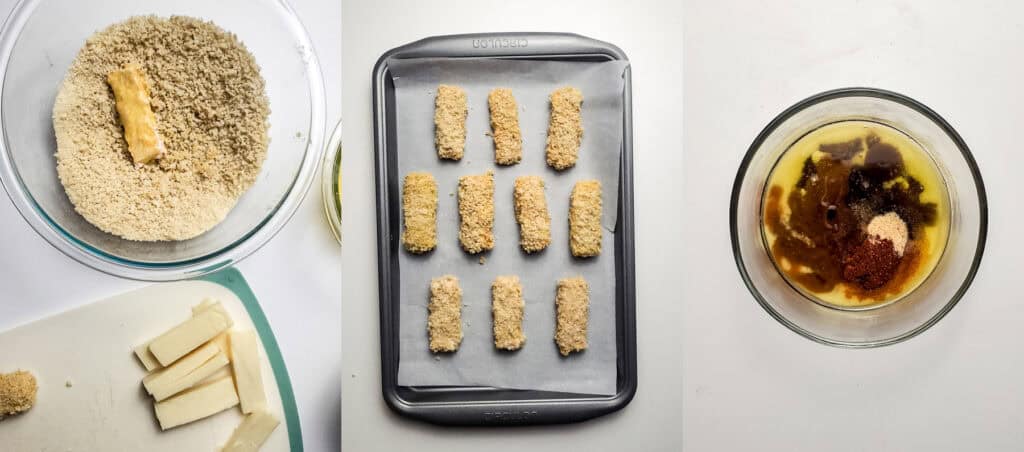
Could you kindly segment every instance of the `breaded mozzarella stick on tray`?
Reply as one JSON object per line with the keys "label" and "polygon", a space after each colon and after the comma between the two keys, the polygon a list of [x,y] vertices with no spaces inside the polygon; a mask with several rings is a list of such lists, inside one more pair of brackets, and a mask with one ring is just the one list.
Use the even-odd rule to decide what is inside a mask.
{"label": "breaded mozzarella stick on tray", "polygon": [[550,95],[550,119],[548,131],[546,150],[546,160],[549,166],[557,170],[563,170],[573,167],[576,163],[583,132],[581,113],[581,107],[583,100],[582,92],[573,87],[564,87],[556,90]]}
{"label": "breaded mozzarella stick on tray", "polygon": [[462,291],[457,278],[451,274],[432,279],[430,286],[430,300],[428,306],[428,321],[429,347],[432,352],[457,352],[463,337],[461,321]]}
{"label": "breaded mozzarella stick on tray", "polygon": [[459,160],[463,157],[466,138],[466,119],[468,114],[467,97],[465,91],[457,86],[441,84],[437,89],[434,118],[435,128],[435,144],[439,159]]}
{"label": "breaded mozzarella stick on tray", "polygon": [[496,88],[489,93],[488,102],[493,141],[495,148],[495,162],[499,165],[512,165],[520,162],[522,158],[522,137],[519,124],[518,107],[511,90],[507,88]]}
{"label": "breaded mozzarella stick on tray", "polygon": [[567,356],[573,352],[584,351],[587,347],[587,332],[589,312],[589,288],[587,282],[581,277],[559,279],[556,292],[556,324],[555,341],[562,356]]}
{"label": "breaded mozzarella stick on tray", "polygon": [[570,231],[570,246],[573,257],[592,257],[601,254],[602,230],[601,222],[602,212],[601,183],[596,180],[584,180],[576,183],[571,193],[569,219]]}
{"label": "breaded mozzarella stick on tray", "polygon": [[492,285],[492,308],[494,343],[496,348],[504,350],[519,350],[525,342],[526,338],[523,332],[523,321],[525,305],[522,294],[522,286],[518,276],[497,276]]}
{"label": "breaded mozzarella stick on tray", "polygon": [[543,179],[538,176],[522,176],[516,178],[514,184],[514,208],[517,221],[520,227],[520,244],[523,250],[530,253],[542,250],[550,244],[551,238],[551,221],[545,197],[545,185]]}
{"label": "breaded mozzarella stick on tray", "polygon": [[493,249],[494,245],[494,237],[493,233],[494,223],[494,176],[492,171],[483,174],[463,176],[459,178],[458,198],[460,221],[460,228],[459,237],[462,248],[467,252],[473,254]]}
{"label": "breaded mozzarella stick on tray", "polygon": [[437,183],[431,174],[424,172],[413,172],[406,175],[403,186],[402,199],[404,226],[402,241],[407,251],[414,253],[424,253],[432,250],[436,247],[437,225],[437,208],[438,204]]}

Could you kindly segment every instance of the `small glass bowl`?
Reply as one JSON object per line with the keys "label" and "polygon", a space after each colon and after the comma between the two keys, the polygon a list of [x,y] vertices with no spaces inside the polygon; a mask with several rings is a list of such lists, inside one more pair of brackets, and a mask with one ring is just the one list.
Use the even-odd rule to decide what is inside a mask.
{"label": "small glass bowl", "polygon": [[[101,2],[73,0],[22,0],[9,16],[0,35],[0,120],[3,132],[0,142],[0,180],[19,212],[36,232],[64,254],[99,271],[127,278],[146,280],[174,280],[194,277],[233,265],[265,244],[286,224],[301,202],[316,175],[323,148],[325,98],[321,72],[309,38],[291,7],[282,0],[108,0]],[[239,37],[260,65],[271,107],[268,154],[257,179],[220,224],[194,239],[169,242],[132,242],[102,231],[76,213],[56,175],[55,141],[51,118],[54,99],[68,67],[91,34],[134,15],[189,16],[211,21]]]}
{"label": "small glass bowl", "polygon": [[[742,278],[758,303],[776,320],[806,338],[828,345],[856,348],[875,347],[896,343],[917,335],[936,323],[955,306],[970,285],[979,266],[985,243],[987,224],[987,207],[985,190],[979,170],[966,144],[947,122],[926,106],[908,97],[889,91],[867,88],[847,88],[820,93],[800,102],[781,113],[755,139],[740,166],[733,188],[730,210],[730,222],[733,253]],[[864,120],[878,122],[897,129],[919,142],[930,155],[945,180],[950,200],[950,227],[947,245],[936,267],[923,283],[897,302],[871,309],[847,310],[816,303],[788,283],[775,267],[761,233],[763,195],[769,175],[782,154],[800,137],[824,125],[845,120]]]}
{"label": "small glass bowl", "polygon": [[322,172],[322,191],[325,214],[337,241],[341,244],[341,236],[342,188],[341,184],[342,172],[342,149],[341,136],[342,126],[340,121],[335,128],[329,140],[325,153]]}

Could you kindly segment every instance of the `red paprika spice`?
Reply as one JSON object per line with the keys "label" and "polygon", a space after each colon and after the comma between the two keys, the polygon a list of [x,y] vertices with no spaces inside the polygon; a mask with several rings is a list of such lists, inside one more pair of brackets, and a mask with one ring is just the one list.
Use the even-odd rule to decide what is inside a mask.
{"label": "red paprika spice", "polygon": [[850,282],[858,285],[867,291],[882,287],[894,277],[901,258],[897,253],[892,241],[886,239],[868,238],[858,245],[849,250],[843,258],[843,278]]}

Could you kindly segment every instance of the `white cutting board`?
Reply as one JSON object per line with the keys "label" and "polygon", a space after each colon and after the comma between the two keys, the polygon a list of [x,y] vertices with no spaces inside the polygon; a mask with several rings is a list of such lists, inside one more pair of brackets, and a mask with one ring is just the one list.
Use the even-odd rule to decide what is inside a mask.
{"label": "white cutting board", "polygon": [[154,416],[152,399],[145,394],[140,382],[146,373],[131,349],[191,317],[191,308],[205,298],[217,298],[233,317],[236,329],[256,329],[261,339],[261,358],[269,408],[281,421],[261,451],[302,451],[302,441],[290,383],[279,350],[264,316],[238,270],[229,269],[198,280],[159,284],[104,300],[0,333],[0,373],[21,369],[30,371],[36,376],[39,387],[36,405],[26,413],[0,421],[0,451],[187,451],[191,452],[218,451],[244,417],[237,408],[167,431],[161,431]]}

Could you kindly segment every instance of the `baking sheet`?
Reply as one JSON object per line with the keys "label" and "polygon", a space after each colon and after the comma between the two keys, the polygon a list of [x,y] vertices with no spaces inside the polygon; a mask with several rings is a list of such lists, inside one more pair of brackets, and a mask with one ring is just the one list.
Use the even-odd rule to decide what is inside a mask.
{"label": "baking sheet", "polygon": [[[615,394],[617,381],[614,230],[618,199],[617,193],[622,136],[624,72],[627,62],[578,62],[476,58],[470,59],[422,59],[395,60],[389,67],[395,83],[398,179],[412,171],[429,171],[439,181],[438,248],[422,257],[399,250],[400,292],[400,354],[398,384],[404,386],[483,386],[605,395]],[[495,249],[483,255],[486,263],[462,251],[458,241],[459,216],[456,194],[459,176],[489,171],[495,171]],[[579,88],[584,95],[583,116],[584,135],[576,167],[559,173],[546,165],[544,152],[549,116],[549,93],[566,84]],[[463,341],[457,353],[435,355],[428,350],[427,309],[430,279],[446,274],[458,276],[463,292]],[[558,278],[582,275],[590,284],[591,300],[587,351],[562,358],[553,340],[555,325],[555,290]],[[600,179],[603,189],[603,250],[598,258],[574,259],[569,251],[568,232],[569,195],[576,180]],[[548,205],[552,220],[552,244],[542,252],[529,256],[519,248],[519,231],[514,215],[512,190],[514,178],[523,175],[541,175],[545,180]],[[456,84],[467,91],[469,109],[465,157],[459,162],[439,161],[435,151],[433,116],[436,88],[439,83]],[[490,286],[496,275],[519,275],[524,288],[526,345],[517,352],[498,351],[493,345]],[[506,167],[495,165],[486,96],[495,87],[510,87],[518,103],[523,141],[523,159],[519,164]]]}

